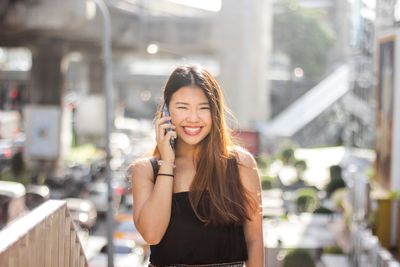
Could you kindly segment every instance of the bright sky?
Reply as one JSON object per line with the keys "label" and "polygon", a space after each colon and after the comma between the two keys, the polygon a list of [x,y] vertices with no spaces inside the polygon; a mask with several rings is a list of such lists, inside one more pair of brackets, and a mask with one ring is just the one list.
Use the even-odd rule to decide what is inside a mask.
{"label": "bright sky", "polygon": [[169,0],[169,1],[180,4],[197,8],[211,11],[216,12],[218,12],[221,8],[221,0],[200,0],[202,1],[196,0]]}

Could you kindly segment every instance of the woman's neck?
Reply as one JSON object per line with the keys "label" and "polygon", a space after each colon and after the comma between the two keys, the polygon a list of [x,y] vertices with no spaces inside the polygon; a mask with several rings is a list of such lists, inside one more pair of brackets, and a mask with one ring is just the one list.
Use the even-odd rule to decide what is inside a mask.
{"label": "woman's neck", "polygon": [[190,145],[182,142],[178,142],[177,144],[176,155],[177,158],[182,158],[193,159],[195,155],[197,145]]}

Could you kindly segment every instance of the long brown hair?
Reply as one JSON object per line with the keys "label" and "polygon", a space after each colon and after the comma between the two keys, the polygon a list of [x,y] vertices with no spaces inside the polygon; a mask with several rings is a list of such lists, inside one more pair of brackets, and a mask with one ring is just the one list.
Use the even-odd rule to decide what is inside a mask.
{"label": "long brown hair", "polygon": [[[163,93],[163,100],[168,106],[173,94],[182,87],[189,86],[195,86],[203,90],[209,102],[212,120],[212,125],[210,133],[202,141],[198,147],[196,152],[196,156],[194,160],[196,173],[189,192],[189,199],[196,216],[205,223],[218,225],[225,224],[242,224],[245,219],[250,219],[248,206],[252,212],[257,208],[256,204],[242,184],[239,176],[237,146],[232,138],[231,131],[227,125],[225,118],[225,109],[223,96],[219,85],[214,77],[204,68],[198,65],[192,65],[190,66],[182,66],[175,69],[170,76],[165,86]],[[152,155],[159,156],[157,147]],[[158,111],[157,117],[161,117],[161,110]]]}

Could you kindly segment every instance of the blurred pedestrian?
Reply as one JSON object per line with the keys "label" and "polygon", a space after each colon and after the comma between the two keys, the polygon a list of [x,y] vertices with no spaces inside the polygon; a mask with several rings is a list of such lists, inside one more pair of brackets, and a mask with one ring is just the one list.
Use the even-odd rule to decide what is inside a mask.
{"label": "blurred pedestrian", "polygon": [[132,164],[133,217],[136,227],[151,247],[150,266],[241,266],[245,263],[247,267],[264,266],[260,181],[255,161],[251,154],[235,144],[225,120],[224,112],[225,108],[221,89],[214,77],[205,69],[197,65],[177,67],[169,77],[163,92],[163,104],[156,115],[155,127],[157,144],[152,157],[139,159]]}

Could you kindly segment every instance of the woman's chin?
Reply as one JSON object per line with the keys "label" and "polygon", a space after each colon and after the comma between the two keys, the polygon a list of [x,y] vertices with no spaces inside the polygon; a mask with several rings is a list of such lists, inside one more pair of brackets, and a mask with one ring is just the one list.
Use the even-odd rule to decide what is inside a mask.
{"label": "woman's chin", "polygon": [[180,141],[186,145],[195,146],[201,143],[201,142],[204,138],[195,137],[197,138],[190,137],[192,138],[180,138]]}

